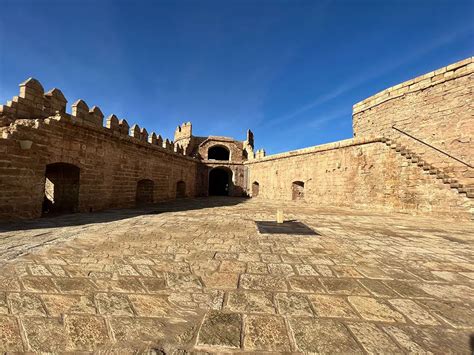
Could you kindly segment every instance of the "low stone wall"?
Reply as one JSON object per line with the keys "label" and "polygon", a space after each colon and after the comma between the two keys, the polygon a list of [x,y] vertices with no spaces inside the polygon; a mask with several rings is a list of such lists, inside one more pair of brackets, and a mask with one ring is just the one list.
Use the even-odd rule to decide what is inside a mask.
{"label": "low stone wall", "polygon": [[471,203],[468,198],[462,196],[414,164],[409,163],[404,157],[380,142],[379,138],[369,137],[367,138],[347,140],[267,157],[246,163],[248,170],[248,190],[252,192],[252,185],[258,182],[258,197],[270,199],[293,200],[301,190],[301,184],[292,185],[296,182],[303,183],[303,201],[315,205],[336,207],[341,206],[365,210],[406,212],[412,214],[432,214],[450,218],[471,219]]}

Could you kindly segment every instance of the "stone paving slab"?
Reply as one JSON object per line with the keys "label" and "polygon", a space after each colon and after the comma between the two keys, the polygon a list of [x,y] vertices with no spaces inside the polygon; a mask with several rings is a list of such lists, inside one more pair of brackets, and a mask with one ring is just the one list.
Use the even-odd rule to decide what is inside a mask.
{"label": "stone paving slab", "polygon": [[[398,214],[368,214],[341,209],[323,209],[308,205],[255,200],[216,198],[177,201],[135,210],[117,210],[94,214],[80,214],[0,226],[0,352],[32,352],[96,351],[127,352],[161,349],[167,353],[208,352],[376,353],[470,353],[469,338],[474,331],[474,268],[473,263],[474,223],[443,221]],[[321,235],[259,234],[255,221],[275,219],[277,208],[283,208],[287,220],[300,221]]]}

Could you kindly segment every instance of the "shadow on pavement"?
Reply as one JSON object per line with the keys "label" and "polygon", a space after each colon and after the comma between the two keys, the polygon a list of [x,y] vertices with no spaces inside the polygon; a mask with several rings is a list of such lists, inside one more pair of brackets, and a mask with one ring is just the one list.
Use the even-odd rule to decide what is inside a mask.
{"label": "shadow on pavement", "polygon": [[73,226],[110,222],[134,217],[142,215],[159,214],[169,212],[176,212],[218,207],[233,206],[248,200],[247,198],[233,197],[220,197],[215,197],[197,198],[172,200],[134,208],[113,209],[88,213],[77,213],[57,216],[55,217],[46,217],[30,220],[24,220],[0,223],[0,233],[5,232],[49,228]]}

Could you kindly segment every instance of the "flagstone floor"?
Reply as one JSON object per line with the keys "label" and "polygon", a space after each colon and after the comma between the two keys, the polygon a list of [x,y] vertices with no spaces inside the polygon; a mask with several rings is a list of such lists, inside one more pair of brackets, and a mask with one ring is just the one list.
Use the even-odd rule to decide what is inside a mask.
{"label": "flagstone floor", "polygon": [[[170,353],[201,352],[243,352],[392,353],[470,353],[470,336],[474,331],[474,223],[437,220],[400,214],[379,214],[341,209],[321,209],[309,205],[225,198],[176,201],[136,210],[117,210],[91,214],[80,214],[0,226],[0,351],[106,351],[110,352],[151,351]],[[254,221],[271,221],[275,219],[277,207],[283,207],[286,219],[301,222],[315,231],[316,235],[278,234],[260,234]]]}

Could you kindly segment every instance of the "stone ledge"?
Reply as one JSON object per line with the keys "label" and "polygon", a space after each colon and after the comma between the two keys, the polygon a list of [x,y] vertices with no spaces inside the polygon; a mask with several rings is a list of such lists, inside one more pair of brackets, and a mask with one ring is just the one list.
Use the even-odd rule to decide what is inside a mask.
{"label": "stone ledge", "polygon": [[418,91],[423,90],[429,87],[443,83],[447,81],[462,77],[474,73],[474,57],[470,57],[463,60],[430,72],[399,84],[384,90],[358,103],[353,106],[353,115],[362,112],[387,101]]}
{"label": "stone ledge", "polygon": [[363,138],[356,138],[348,139],[326,144],[305,148],[288,152],[271,155],[258,159],[250,161],[244,162],[244,165],[254,164],[266,161],[270,161],[279,159],[283,159],[297,156],[304,155],[321,152],[354,146],[362,145],[379,142],[382,142],[382,137],[369,137],[371,136]]}

